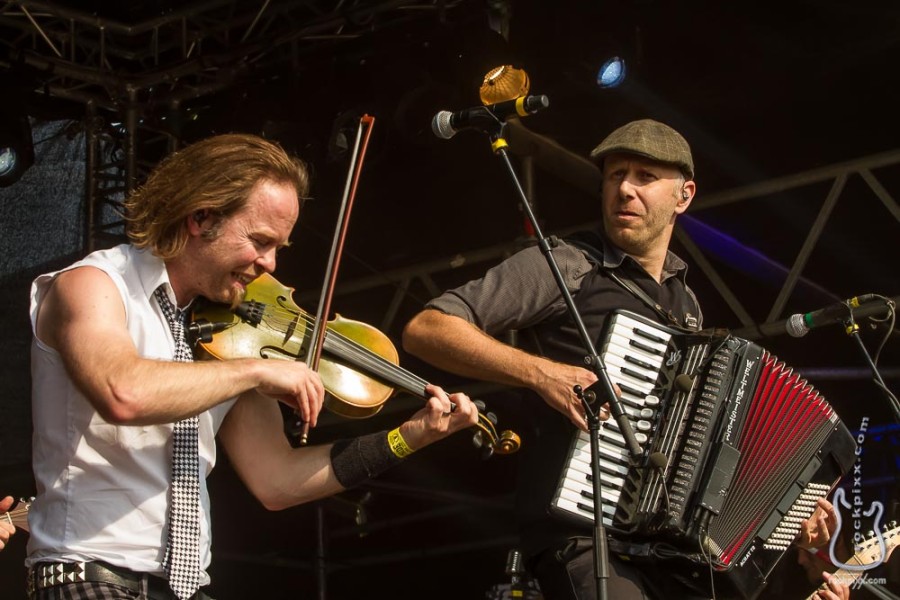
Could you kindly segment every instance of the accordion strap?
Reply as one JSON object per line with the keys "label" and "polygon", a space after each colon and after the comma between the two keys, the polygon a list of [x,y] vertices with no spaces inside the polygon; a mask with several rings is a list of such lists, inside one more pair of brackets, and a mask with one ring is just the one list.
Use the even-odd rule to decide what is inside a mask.
{"label": "accordion strap", "polygon": [[661,318],[663,322],[674,328],[684,331],[691,331],[682,326],[672,313],[664,309],[660,304],[656,302],[643,290],[633,282],[629,280],[621,278],[611,270],[605,270],[610,278],[631,293],[637,298],[643,302]]}
{"label": "accordion strap", "polygon": [[[648,306],[652,311],[660,317],[661,322],[681,331],[692,332],[690,328],[684,327],[673,314],[665,309],[636,284],[632,281],[619,277],[613,269],[603,268],[604,272],[614,281]],[[580,249],[586,256],[590,262],[602,268],[603,264],[603,253],[598,248],[598,244],[602,244],[601,238],[594,232],[582,232],[566,239],[567,243]],[[557,240],[553,238],[551,243],[556,244]]]}

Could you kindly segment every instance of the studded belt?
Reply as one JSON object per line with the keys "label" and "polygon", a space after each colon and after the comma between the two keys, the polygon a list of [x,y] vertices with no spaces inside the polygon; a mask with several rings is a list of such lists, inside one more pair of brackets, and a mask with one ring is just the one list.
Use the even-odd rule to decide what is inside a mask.
{"label": "studded belt", "polygon": [[32,566],[29,570],[29,580],[37,590],[64,584],[89,581],[94,582],[104,582],[118,585],[137,592],[141,591],[142,578],[138,574],[127,571],[114,570],[100,562],[81,562],[65,563],[56,562],[52,563],[39,563]]}
{"label": "studded belt", "polygon": [[[146,589],[150,598],[175,598],[165,579],[151,574],[135,572],[96,561],[91,562],[53,563],[37,563],[28,570],[29,598],[36,591],[60,585],[79,582],[100,582],[115,585],[140,593]],[[195,597],[199,599],[209,597],[199,591]],[[143,588],[145,579],[147,587]]]}

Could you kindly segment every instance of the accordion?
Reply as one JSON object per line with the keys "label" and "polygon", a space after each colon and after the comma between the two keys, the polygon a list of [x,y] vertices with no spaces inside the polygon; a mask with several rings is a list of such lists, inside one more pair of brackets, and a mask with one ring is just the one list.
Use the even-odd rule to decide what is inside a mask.
{"label": "accordion", "polygon": [[[764,586],[771,571],[798,534],[801,521],[812,515],[818,499],[826,496],[853,464],[856,447],[853,437],[824,398],[797,373],[755,343],[726,334],[688,334],[668,328],[628,311],[615,311],[608,320],[600,352],[611,380],[623,391],[620,400],[643,451],[641,460],[632,460],[615,421],[602,422],[599,434],[598,463],[601,483],[603,524],[646,554],[665,548],[667,553],[712,567],[716,591],[754,598]],[[573,439],[550,512],[592,524],[594,512],[590,436],[580,430]]]}

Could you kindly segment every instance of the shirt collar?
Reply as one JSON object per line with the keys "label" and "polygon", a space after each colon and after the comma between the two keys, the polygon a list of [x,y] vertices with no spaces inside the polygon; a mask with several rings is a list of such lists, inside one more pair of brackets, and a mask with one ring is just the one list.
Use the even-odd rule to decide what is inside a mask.
{"label": "shirt collar", "polygon": [[165,263],[162,259],[156,256],[149,249],[142,249],[132,248],[133,252],[133,261],[140,275],[142,290],[144,294],[148,299],[153,296],[157,288],[163,287],[172,305],[178,307],[177,301],[171,284],[169,278]]}
{"label": "shirt collar", "polygon": [[[621,267],[626,259],[630,260],[635,265],[640,267],[639,263],[629,255],[614,245],[606,239],[602,231],[600,231],[600,238],[603,245],[603,267],[607,269],[613,269]],[[667,250],[662,271],[662,282],[674,276],[679,278],[684,283],[688,266],[683,260],[670,250]]]}

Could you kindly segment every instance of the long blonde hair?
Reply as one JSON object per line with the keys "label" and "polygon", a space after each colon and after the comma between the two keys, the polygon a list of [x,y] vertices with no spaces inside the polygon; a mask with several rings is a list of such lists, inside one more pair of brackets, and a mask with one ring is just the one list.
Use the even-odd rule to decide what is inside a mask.
{"label": "long blonde hair", "polygon": [[305,162],[288,155],[280,146],[257,136],[244,134],[226,134],[208,138],[190,145],[168,156],[159,163],[142,186],[131,194],[124,202],[127,235],[135,247],[151,249],[154,254],[165,260],[180,255],[188,238],[186,219],[200,210],[218,217],[227,217],[245,206],[252,188],[262,179],[281,184],[287,183],[294,187],[301,202],[308,193],[309,177]]}

